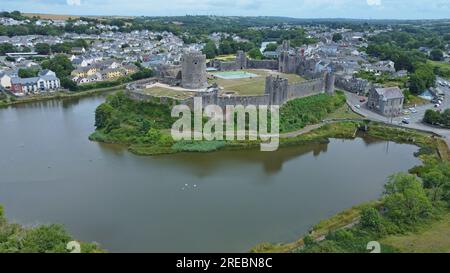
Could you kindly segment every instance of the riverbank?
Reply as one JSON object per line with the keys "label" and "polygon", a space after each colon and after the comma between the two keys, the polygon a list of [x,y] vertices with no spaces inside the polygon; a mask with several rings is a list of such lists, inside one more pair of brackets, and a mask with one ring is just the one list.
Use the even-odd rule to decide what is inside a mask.
{"label": "riverbank", "polygon": [[[71,237],[62,225],[45,225],[29,227],[24,227],[18,224],[9,223],[6,218],[2,207],[0,204],[0,253],[69,253],[72,251],[79,253],[103,253],[105,251],[99,247],[96,243],[76,242],[72,235]],[[75,242],[73,246],[69,248],[69,242]],[[79,249],[76,248],[78,244]]]}
{"label": "riverbank", "polygon": [[8,102],[0,101],[0,107],[5,107],[17,105],[21,104],[52,100],[57,99],[68,99],[81,98],[95,95],[103,93],[117,91],[125,89],[125,85],[121,85],[119,86],[110,87],[104,88],[96,89],[85,91],[74,92],[70,91],[64,91],[56,92],[52,94],[48,95],[42,95],[32,96],[11,100],[11,98]]}

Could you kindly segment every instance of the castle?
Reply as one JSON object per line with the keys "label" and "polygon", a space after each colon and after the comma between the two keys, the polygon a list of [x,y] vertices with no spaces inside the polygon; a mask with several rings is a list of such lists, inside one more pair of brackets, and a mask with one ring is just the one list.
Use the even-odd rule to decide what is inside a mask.
{"label": "castle", "polygon": [[[198,52],[187,52],[183,54],[181,69],[173,66],[166,70],[161,70],[158,79],[151,79],[157,81],[172,85],[180,86],[188,90],[195,91],[195,96],[202,96],[204,105],[213,104],[223,107],[227,105],[281,105],[292,99],[304,97],[322,93],[330,94],[334,94],[335,84],[335,74],[331,71],[325,71],[324,73],[314,74],[309,73],[310,65],[299,51],[291,48],[288,41],[284,41],[281,49],[281,53],[278,60],[252,60],[247,58],[246,54],[242,51],[238,51],[235,60],[230,62],[225,62],[214,60],[209,63],[209,66],[221,71],[252,69],[263,69],[276,71],[289,74],[296,74],[309,78],[309,80],[292,84],[289,83],[287,79],[277,76],[270,75],[266,77],[265,84],[265,90],[263,95],[249,96],[243,96],[224,94],[219,93],[220,90],[218,86],[208,86],[207,80],[206,63],[206,56]],[[144,84],[129,85],[128,92],[131,97],[139,100],[158,99],[162,102],[168,102],[173,99],[169,97],[157,97],[139,92],[140,89],[144,89]],[[189,105],[193,105],[193,97],[182,99],[177,99],[178,103]]]}

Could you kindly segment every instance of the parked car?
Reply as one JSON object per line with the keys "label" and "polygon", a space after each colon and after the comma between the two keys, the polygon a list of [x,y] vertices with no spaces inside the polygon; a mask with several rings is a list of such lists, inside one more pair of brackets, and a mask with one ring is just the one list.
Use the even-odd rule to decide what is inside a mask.
{"label": "parked car", "polygon": [[409,111],[412,113],[417,113],[418,111],[414,108],[409,108]]}
{"label": "parked car", "polygon": [[361,98],[360,101],[362,103],[363,103],[367,100],[365,98]]}
{"label": "parked car", "polygon": [[403,118],[402,123],[406,124],[410,124],[410,123],[409,119],[404,119]]}
{"label": "parked car", "polygon": [[355,105],[356,108],[359,109],[362,107],[359,105]]}

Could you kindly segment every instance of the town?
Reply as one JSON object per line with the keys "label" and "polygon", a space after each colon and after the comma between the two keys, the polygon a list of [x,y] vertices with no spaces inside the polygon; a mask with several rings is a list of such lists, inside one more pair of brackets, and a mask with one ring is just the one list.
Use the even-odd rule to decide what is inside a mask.
{"label": "town", "polygon": [[[0,109],[2,190],[0,194],[0,252],[71,252],[74,244],[79,252],[163,252],[344,253],[391,252],[449,252],[450,183],[450,19],[404,19],[395,12],[394,19],[327,19],[315,8],[310,12],[315,19],[277,16],[179,15],[157,16],[146,3],[129,0],[147,15],[127,15],[118,10],[116,15],[85,15],[110,13],[115,1],[103,6],[85,1],[47,4],[55,8],[67,8],[65,14],[27,13],[33,9],[0,11]],[[383,9],[395,2],[406,9],[407,5],[396,0],[384,1],[359,1],[347,12],[362,6],[384,18]],[[181,258],[175,265],[180,268],[208,268],[208,259]],[[252,13],[253,5],[238,1],[242,10],[238,14]],[[93,243],[78,243],[65,228],[84,241]],[[261,267],[276,267],[275,259]],[[207,4],[189,3],[202,9]],[[326,9],[341,10],[332,4]],[[37,225],[49,222],[63,225]]]}

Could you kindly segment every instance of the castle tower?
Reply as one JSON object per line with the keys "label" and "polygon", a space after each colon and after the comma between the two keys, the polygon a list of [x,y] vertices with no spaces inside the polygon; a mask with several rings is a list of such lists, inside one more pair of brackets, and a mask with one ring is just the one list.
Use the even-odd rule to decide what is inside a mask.
{"label": "castle tower", "polygon": [[236,65],[238,70],[246,69],[247,67],[247,57],[244,51],[240,50],[238,52],[237,50],[236,61]]}
{"label": "castle tower", "polygon": [[325,92],[330,95],[333,95],[335,91],[335,76],[333,72],[326,72],[325,75]]}
{"label": "castle tower", "polygon": [[289,51],[290,49],[290,41],[288,40],[283,40],[282,45],[282,51]]}
{"label": "castle tower", "polygon": [[182,78],[181,83],[182,87],[189,89],[205,89],[208,85],[207,81],[206,66],[206,55],[199,52],[188,52],[183,54],[182,61]]}
{"label": "castle tower", "polygon": [[288,89],[288,79],[282,78],[281,79],[278,75],[275,79],[272,75],[270,75],[266,77],[266,79],[265,94],[269,95],[269,100],[271,105],[280,105],[284,103],[287,99]]}

